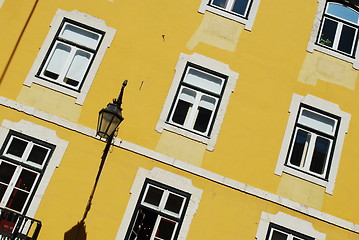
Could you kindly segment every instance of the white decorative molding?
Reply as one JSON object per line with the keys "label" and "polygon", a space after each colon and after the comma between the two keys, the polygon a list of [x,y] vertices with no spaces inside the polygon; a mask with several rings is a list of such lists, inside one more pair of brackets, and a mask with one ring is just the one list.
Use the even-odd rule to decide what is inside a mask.
{"label": "white decorative molding", "polygon": [[[283,171],[285,172],[316,184],[322,186],[326,188],[326,193],[333,194],[334,188],[335,183],[340,161],[340,158],[344,142],[345,135],[348,131],[351,114],[341,111],[338,105],[311,95],[301,96],[293,93],[291,104],[289,110],[290,115],[287,124],[279,155],[275,171],[275,174],[281,176]],[[340,124],[335,146],[328,178],[328,180],[324,180],[307,174],[286,166],[285,167],[285,163],[291,142],[291,139],[296,122],[297,114],[299,110],[300,103],[303,103],[339,117],[340,117]]]}
{"label": "white decorative molding", "polygon": [[[76,98],[76,104],[82,105],[84,102],[103,58],[107,49],[110,45],[116,32],[115,28],[108,27],[105,23],[105,21],[94,17],[76,10],[69,12],[59,9],[58,10],[50,25],[51,27],[34,62],[24,83],[25,86],[30,86],[35,83],[62,93]],[[46,80],[41,79],[36,76],[39,69],[44,60],[50,46],[64,18],[70,19],[101,31],[105,32],[104,37],[88,72],[80,92],[59,85]]]}
{"label": "white decorative molding", "polygon": [[279,212],[275,215],[270,214],[265,212],[262,212],[256,236],[256,240],[266,240],[266,236],[269,228],[269,224],[272,223],[300,233],[311,237],[317,240],[325,240],[326,234],[317,231],[313,228],[312,223],[303,220],[281,212]]}
{"label": "white decorative molding", "polygon": [[124,239],[127,231],[138,200],[142,189],[144,185],[146,178],[165,184],[174,188],[185,192],[191,194],[191,196],[182,224],[181,229],[179,233],[178,239],[186,239],[190,226],[192,219],[196,212],[199,205],[200,200],[202,196],[202,190],[197,188],[193,186],[191,180],[167,171],[157,168],[150,170],[139,168],[130,192],[131,196],[124,215],[122,221],[115,240],[120,240]]}
{"label": "white decorative molding", "polygon": [[[224,117],[229,101],[231,95],[234,91],[239,74],[229,69],[229,65],[196,53],[189,55],[181,53],[175,69],[175,74],[165,102],[156,127],[156,131],[162,132],[164,129],[203,143],[207,145],[207,150],[213,151],[215,145],[217,140]],[[175,95],[186,67],[187,63],[192,63],[229,77],[222,97],[214,123],[212,131],[209,137],[205,137],[181,128],[166,123],[166,119],[170,111],[171,106],[174,100]]]}
{"label": "white decorative molding", "polygon": [[256,17],[260,2],[260,0],[253,0],[250,7],[248,18],[237,16],[229,12],[209,5],[209,0],[202,0],[202,1],[199,7],[198,12],[204,14],[206,10],[207,11],[211,12],[229,19],[243,24],[245,25],[244,29],[251,31],[254,23],[255,17]]}
{"label": "white decorative molding", "polygon": [[[190,164],[165,155],[155,151],[121,139],[115,138],[113,145],[148,158],[184,171],[233,189],[262,199],[309,216],[356,233],[359,233],[359,225],[342,219],[318,210],[269,192],[253,187],[243,183]],[[98,139],[96,136],[96,130],[91,129],[86,127],[47,113],[9,99],[0,96],[0,106],[22,112],[26,114],[77,132],[84,135]]]}
{"label": "white decorative molding", "polygon": [[319,35],[321,23],[327,1],[328,0],[317,0],[318,2],[318,6],[312,29],[307,47],[307,51],[312,53],[315,50],[326,54],[337,58],[353,64],[353,68],[358,70],[359,68],[359,48],[357,48],[355,54],[354,58],[346,56],[345,55],[326,48],[316,44],[318,33]]}

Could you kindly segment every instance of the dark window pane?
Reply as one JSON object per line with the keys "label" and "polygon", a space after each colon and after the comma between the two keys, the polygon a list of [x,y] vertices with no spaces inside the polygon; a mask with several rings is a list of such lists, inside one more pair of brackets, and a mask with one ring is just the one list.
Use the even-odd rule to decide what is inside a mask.
{"label": "dark window pane", "polygon": [[179,124],[183,125],[185,121],[188,111],[192,104],[179,99],[175,110],[172,119],[172,121]]}
{"label": "dark window pane", "polygon": [[199,107],[198,112],[197,118],[194,127],[194,129],[201,132],[206,132],[212,113],[212,111],[205,108]]}
{"label": "dark window pane", "polygon": [[44,73],[44,75],[55,80],[59,77],[59,75],[55,73],[45,70]]}
{"label": "dark window pane", "polygon": [[249,4],[249,0],[236,0],[232,9],[232,11],[237,13],[241,15],[244,15],[248,4]]}
{"label": "dark window pane", "polygon": [[178,196],[170,193],[167,200],[165,207],[166,210],[179,214],[182,206],[183,201],[184,201],[183,197]]}
{"label": "dark window pane", "polygon": [[159,206],[164,191],[162,189],[156,188],[152,186],[149,186],[147,193],[145,197],[144,202],[157,206]]}
{"label": "dark window pane", "polygon": [[48,152],[48,149],[42,147],[37,145],[34,145],[29,155],[28,160],[28,161],[33,162],[37,164],[42,165],[45,159]]}
{"label": "dark window pane", "polygon": [[1,201],[4,195],[7,188],[7,185],[1,184],[0,182],[0,201]]}
{"label": "dark window pane", "polygon": [[28,193],[17,189],[14,189],[6,206],[7,207],[19,212],[21,212],[23,208],[25,203],[28,196]]}
{"label": "dark window pane", "polygon": [[7,154],[10,154],[21,158],[26,148],[27,144],[27,142],[17,138],[13,138],[7,151]]}
{"label": "dark window pane", "polygon": [[319,43],[329,47],[333,47],[333,46],[335,35],[337,28],[338,23],[332,20],[325,18],[324,25],[323,23],[322,32],[319,41]]}
{"label": "dark window pane", "polygon": [[[153,231],[154,227],[157,217],[157,213],[151,211],[146,209],[140,209],[141,213],[142,221],[140,226],[138,225],[133,227],[132,229],[136,229],[137,231],[138,232],[132,231],[132,232],[130,236],[130,239],[142,240],[149,240]],[[139,222],[136,223],[139,224]],[[136,237],[137,235],[137,239]]]}
{"label": "dark window pane", "polygon": [[320,174],[322,174],[323,173],[326,162],[327,157],[330,144],[330,142],[328,139],[320,138],[322,137],[317,137],[314,151],[310,167],[310,171]]}
{"label": "dark window pane", "polygon": [[273,230],[271,240],[287,240],[287,234],[280,232],[279,232],[275,230]]}
{"label": "dark window pane", "polygon": [[162,218],[160,222],[156,233],[156,237],[159,237],[154,239],[172,240],[171,239],[172,235],[174,231],[176,224],[177,223],[170,220]]}
{"label": "dark window pane", "polygon": [[145,214],[141,208],[137,213],[136,216],[134,224],[132,228],[132,230],[130,236],[130,240],[135,240],[137,236],[138,236],[140,232],[143,227],[143,224],[142,226],[145,216]]}
{"label": "dark window pane", "polygon": [[79,83],[78,81],[70,78],[65,77],[64,80],[64,82],[68,84],[69,85],[76,87]]}
{"label": "dark window pane", "polygon": [[349,54],[352,54],[352,47],[354,43],[355,39],[356,29],[353,28],[345,25],[343,25],[340,39],[338,47],[338,50],[345,52]]}
{"label": "dark window pane", "polygon": [[37,176],[37,174],[33,172],[28,171],[28,170],[23,169],[17,181],[16,186],[16,187],[26,191],[30,191],[34,183]]}
{"label": "dark window pane", "polygon": [[304,153],[306,156],[307,152],[306,141],[308,146],[308,144],[310,140],[310,133],[307,132],[300,129],[298,129],[294,144],[292,154],[290,159],[290,163],[297,166],[300,166],[303,155]]}
{"label": "dark window pane", "polygon": [[9,164],[5,162],[1,162],[0,167],[0,182],[7,184],[9,183],[15,171],[16,167],[13,165]]}
{"label": "dark window pane", "polygon": [[222,8],[225,8],[227,3],[227,0],[214,0],[212,4],[218,6]]}

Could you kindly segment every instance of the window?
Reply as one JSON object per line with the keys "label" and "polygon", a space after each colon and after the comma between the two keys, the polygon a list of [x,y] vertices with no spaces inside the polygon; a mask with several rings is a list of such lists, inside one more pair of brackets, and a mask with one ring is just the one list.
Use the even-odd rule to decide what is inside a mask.
{"label": "window", "polygon": [[46,128],[23,120],[16,123],[4,120],[0,128],[0,206],[30,217],[34,217],[48,184],[55,170],[59,165],[68,143],[61,139],[57,138],[55,131]]}
{"label": "window", "polygon": [[124,239],[129,240],[141,239],[158,240],[167,240],[186,239],[193,216],[197,210],[202,193],[203,191],[192,186],[191,180],[185,178],[158,168],[147,170],[140,168],[138,172],[131,190],[131,197],[129,201],[128,206],[124,215],[117,235],[116,240]]}
{"label": "window", "polygon": [[10,130],[6,141],[1,150],[0,167],[0,206],[5,207],[20,213],[25,213],[28,207],[44,172],[55,146],[19,133]]}
{"label": "window", "polygon": [[348,55],[353,57],[356,47],[357,43],[358,25],[359,15],[356,11],[351,8],[342,5],[337,3],[328,2],[326,6],[325,12],[323,15],[321,30],[318,39],[318,44],[332,49]]}
{"label": "window", "polygon": [[74,22],[64,19],[60,29],[52,44],[52,46],[48,51],[47,56],[44,60],[44,63],[39,70],[37,76],[44,79],[74,90],[80,91],[84,80],[93,59],[97,51],[103,37],[104,33],[88,28],[80,27],[79,23]]}
{"label": "window", "polygon": [[305,235],[291,230],[272,223],[271,224],[270,222],[266,240],[316,240],[313,238]]}
{"label": "window", "polygon": [[182,192],[165,185],[147,179],[132,219],[131,224],[125,239],[148,239],[161,240],[167,239],[169,240],[177,238],[190,197],[189,193]]}
{"label": "window", "polygon": [[217,109],[226,84],[227,76],[222,76],[213,74],[212,75],[208,69],[202,69],[198,66],[188,63],[177,91],[175,99],[171,108],[172,110],[167,118],[167,122],[205,136],[210,136],[211,130]]}
{"label": "window", "polygon": [[220,126],[223,120],[223,116],[229,100],[230,92],[233,91],[238,74],[230,71],[228,66],[224,64],[197,54],[190,56],[182,54],[176,68],[176,73],[163,110],[160,117],[156,130],[160,132],[164,129],[175,132],[182,135],[204,143],[208,144],[207,149],[213,149]]}
{"label": "window", "polygon": [[209,11],[230,19],[240,22],[244,24],[247,30],[251,30],[254,20],[259,4],[260,0],[202,0],[199,10],[200,13],[204,13],[205,11]]}
{"label": "window", "polygon": [[325,240],[326,235],[317,231],[313,228],[312,224],[308,222],[281,212],[279,212],[275,215],[272,215],[265,212],[262,212],[256,236],[256,240]]}
{"label": "window", "polygon": [[234,14],[237,15],[244,17],[247,17],[250,5],[252,1],[248,0],[211,0],[210,3],[211,6],[213,6],[217,7]]}
{"label": "window", "polygon": [[299,110],[297,121],[294,128],[290,150],[287,158],[286,165],[324,179],[328,179],[328,172],[331,161],[332,151],[336,141],[337,131],[340,124],[340,119],[336,116],[330,116],[326,113],[318,109],[315,109],[301,103]]}
{"label": "window", "polygon": [[355,6],[343,1],[330,1],[320,0],[317,15],[312,32],[311,39],[308,46],[308,51],[312,52],[313,50],[317,50],[344,60],[353,63],[355,68],[358,68],[359,61],[357,52],[359,21],[359,9]]}
{"label": "window", "polygon": [[52,22],[50,31],[24,84],[30,87],[33,82],[77,98],[76,103],[83,104],[85,98],[88,92],[101,61],[107,48],[110,44],[114,35],[115,31],[105,25],[103,21],[77,11],[69,12],[58,10],[57,15]]}
{"label": "window", "polygon": [[343,140],[348,127],[350,115],[341,111],[336,105],[314,97],[310,95],[304,98],[294,94],[291,107],[291,116],[288,122],[287,128],[276,170],[278,176],[283,171],[327,187],[327,192],[332,193],[334,185],[335,177],[338,167]]}

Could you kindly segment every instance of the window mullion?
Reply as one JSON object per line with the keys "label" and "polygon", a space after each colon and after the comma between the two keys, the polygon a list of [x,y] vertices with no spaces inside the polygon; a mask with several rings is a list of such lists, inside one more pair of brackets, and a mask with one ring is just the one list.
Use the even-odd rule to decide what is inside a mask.
{"label": "window mullion", "polygon": [[21,162],[26,162],[34,145],[34,143],[30,141],[29,141],[27,145],[25,150],[21,159]]}
{"label": "window mullion", "polygon": [[156,235],[157,230],[159,226],[161,218],[162,218],[161,215],[158,215],[153,229],[152,232],[150,239],[150,240],[154,240],[154,239]]}
{"label": "window mullion", "polygon": [[164,190],[164,192],[161,200],[159,206],[159,211],[162,212],[165,206],[165,204],[169,194],[169,191],[168,190]]}
{"label": "window mullion", "polygon": [[341,31],[342,33],[343,23],[341,22],[336,21],[338,22],[337,30],[336,28],[336,33],[334,38],[333,49],[336,49],[337,51],[339,43],[340,39]]}
{"label": "window mullion", "polygon": [[67,61],[64,65],[62,70],[58,78],[59,83],[60,82],[64,82],[62,81],[64,80],[66,76],[70,66],[72,62],[76,52],[77,48],[73,46],[69,45],[71,47],[71,51],[67,59]]}
{"label": "window mullion", "polygon": [[203,95],[198,92],[196,92],[196,96],[191,108],[190,109],[188,118],[186,120],[184,125],[188,128],[193,129],[194,123],[195,123],[195,119],[197,115],[199,103],[200,101],[200,97]]}
{"label": "window mullion", "polygon": [[309,171],[309,170],[315,147],[316,140],[317,136],[317,134],[313,133],[311,133],[311,138],[310,138],[308,150],[304,165],[304,170]]}
{"label": "window mullion", "polygon": [[226,11],[227,10],[231,11],[232,10],[236,0],[228,0],[226,7]]}
{"label": "window mullion", "polygon": [[10,180],[6,190],[0,204],[1,204],[1,207],[6,207],[6,206],[14,188],[21,172],[22,168],[21,166],[16,166],[16,169],[13,175]]}

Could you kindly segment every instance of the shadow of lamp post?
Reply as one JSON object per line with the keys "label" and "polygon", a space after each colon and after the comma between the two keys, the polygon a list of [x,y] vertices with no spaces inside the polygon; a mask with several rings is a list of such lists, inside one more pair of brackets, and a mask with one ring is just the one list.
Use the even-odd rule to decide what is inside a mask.
{"label": "shadow of lamp post", "polygon": [[[122,87],[118,98],[113,100],[113,103],[109,103],[106,108],[103,108],[99,113],[97,131],[96,135],[106,139],[106,145],[104,149],[103,154],[101,158],[101,162],[95,180],[93,188],[91,193],[83,216],[79,224],[83,224],[91,207],[94,194],[106,160],[107,155],[113,139],[114,138],[114,134],[116,130],[120,124],[124,119],[122,115],[122,108],[121,108],[124,89],[127,84],[127,80],[125,80],[122,85]],[[74,239],[77,240],[77,235]]]}

